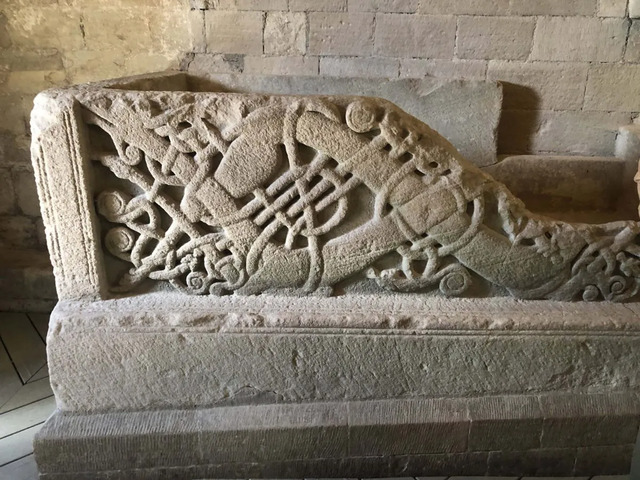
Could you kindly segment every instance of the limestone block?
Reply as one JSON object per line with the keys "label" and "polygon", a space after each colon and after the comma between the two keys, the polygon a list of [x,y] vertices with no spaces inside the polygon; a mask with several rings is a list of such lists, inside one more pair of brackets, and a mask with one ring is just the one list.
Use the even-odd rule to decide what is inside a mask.
{"label": "limestone block", "polygon": [[[614,18],[564,17],[544,17],[539,19],[536,29],[531,57],[534,60],[615,62],[621,60],[628,28],[627,20]],[[559,4],[565,2],[555,2]]]}
{"label": "limestone block", "polygon": [[509,0],[425,0],[420,2],[418,13],[425,14],[439,14],[478,15],[505,15],[509,13]]}
{"label": "limestone block", "polygon": [[629,9],[629,14],[630,18],[640,18],[640,1],[638,0],[629,0],[628,11]]}
{"label": "limestone block", "polygon": [[554,15],[565,16],[593,16],[596,10],[597,0],[566,0],[559,2],[555,0],[538,0],[534,1],[524,0],[512,0],[510,13],[516,15],[546,15],[550,16]]}
{"label": "limestone block", "polygon": [[5,215],[14,213],[16,205],[15,195],[10,169],[0,169],[0,214]]}
{"label": "limestone block", "polygon": [[496,61],[491,60],[488,66],[487,79],[499,81],[503,84],[504,94],[503,108],[507,109],[538,110],[579,110],[583,103],[587,77],[588,65],[576,63],[534,62],[536,63]]}
{"label": "limestone block", "polygon": [[487,62],[478,60],[459,60],[455,59],[451,60],[405,59],[400,59],[400,78],[420,78],[428,76],[439,78],[475,80],[483,80],[486,78],[487,66]]}
{"label": "limestone block", "polygon": [[609,157],[566,157],[525,155],[502,158],[498,164],[486,167],[485,171],[503,183],[531,209],[538,213],[564,219],[582,216],[582,220],[596,212],[608,221],[624,220],[636,217],[637,192],[633,177],[637,169],[637,160],[628,161]]}
{"label": "limestone block", "polygon": [[392,14],[377,14],[376,21],[375,53],[382,56],[403,57],[452,58],[454,47],[456,31],[456,19],[452,16],[431,16]]}
{"label": "limestone block", "polygon": [[419,0],[348,0],[348,11],[370,11],[402,13],[415,13],[419,4]]}
{"label": "limestone block", "polygon": [[236,8],[239,10],[247,10],[270,11],[287,10],[287,0],[236,0]]}
{"label": "limestone block", "polygon": [[44,312],[49,313],[53,308],[57,300],[52,269],[46,251],[36,250],[28,250],[21,246],[20,249],[4,249],[0,257],[0,290],[2,294],[0,298],[0,307],[2,311],[33,312]]}
{"label": "limestone block", "polygon": [[577,451],[576,462],[574,470],[576,475],[588,475],[596,469],[603,471],[607,471],[609,475],[626,475],[630,470],[631,463],[634,450],[634,444],[619,446],[609,446],[578,448]]}
{"label": "limestone block", "polygon": [[628,37],[626,50],[625,51],[625,61],[635,63],[640,63],[640,20],[634,20],[631,24]]}
{"label": "limestone block", "polygon": [[511,17],[461,17],[458,21],[457,41],[456,50],[458,58],[481,59],[497,59],[526,60],[530,54],[535,24],[535,19]]}
{"label": "limestone block", "polygon": [[58,50],[54,48],[41,48],[43,49],[23,50],[14,50],[8,49],[0,52],[0,65],[5,65],[10,70],[14,72],[38,70],[39,71],[48,71],[63,70],[62,56]]}
{"label": "limestone block", "polygon": [[[126,9],[96,8],[83,12],[84,40],[84,49],[96,51],[105,50],[119,50],[121,54],[142,51],[151,51],[156,47],[147,16],[151,14],[152,10],[148,9],[143,10],[143,15],[139,9]],[[178,31],[174,33],[181,37],[189,32]]]}
{"label": "limestone block", "polygon": [[628,113],[604,112],[591,112],[569,111],[559,112],[544,110],[538,111],[516,110],[504,110],[502,114],[499,138],[499,150],[504,152],[527,153],[561,152],[566,154],[585,155],[613,156],[616,134],[620,125],[629,124],[632,118]]}
{"label": "limestone block", "polygon": [[[468,412],[471,420],[468,441],[468,450],[473,451],[502,451],[525,450],[540,448],[540,436],[542,431],[543,415],[541,410],[539,397],[528,396],[504,396],[500,397],[484,397],[473,399],[468,402]],[[496,417],[503,417],[504,421],[498,423],[494,421]]]}
{"label": "limestone block", "polygon": [[[603,446],[614,445],[629,445],[635,443],[638,432],[639,422],[637,397],[624,395],[603,395],[599,398],[595,396],[584,397],[574,396],[567,396],[565,403],[543,396],[540,401],[544,419],[540,440],[543,448]],[[594,425],[593,418],[598,416],[604,404],[609,404],[604,410],[617,411],[615,416],[602,418]]]}
{"label": "limestone block", "polygon": [[[52,386],[60,409],[75,412],[173,408],[227,404],[381,399],[396,397],[401,391],[404,398],[449,397],[487,394],[563,392],[623,392],[640,388],[640,371],[637,367],[638,330],[637,312],[618,304],[576,304],[568,311],[565,304],[550,302],[518,302],[510,299],[456,300],[410,295],[375,295],[322,298],[269,296],[255,297],[230,296],[211,299],[164,293],[98,302],[61,302],[54,310],[48,348]],[[606,331],[608,335],[590,336],[588,331]],[[504,365],[509,365],[509,373],[505,376]]]}
{"label": "limestone block", "polygon": [[591,67],[585,95],[585,109],[590,110],[626,112],[640,110],[640,65],[612,65],[600,66],[596,65]]}
{"label": "limestone block", "polygon": [[[405,400],[392,399],[381,401],[314,403],[294,405],[263,405],[140,412],[115,412],[97,415],[55,413],[35,438],[35,454],[42,474],[55,478],[71,478],[148,479],[169,474],[182,478],[258,478],[278,476],[290,478],[321,478],[371,476],[447,475],[526,474],[572,475],[574,463],[587,475],[612,473],[621,469],[610,461],[585,463],[586,453],[593,452],[596,459],[602,459],[606,452],[628,468],[631,456],[630,446],[617,443],[604,447],[541,449],[523,449],[523,442],[519,451],[497,451],[483,452],[466,448],[466,432],[459,427],[469,426],[468,407],[476,403],[499,404],[502,400],[516,407],[539,401],[534,396]],[[507,434],[511,423],[520,419],[518,411],[492,411],[486,418],[496,430]],[[618,415],[604,401],[595,411],[592,423]],[[424,453],[450,447],[465,449],[459,453]],[[539,398],[549,403],[562,401],[562,396],[547,395]],[[404,442],[409,448],[408,452],[395,453]],[[75,452],[71,457],[62,452]]]}
{"label": "limestone block", "polygon": [[[187,65],[187,72],[197,75],[216,73],[239,73],[243,71],[245,58],[244,56],[235,54],[195,54],[193,58]],[[253,58],[262,58],[260,57],[250,57]],[[265,63],[262,60],[261,64]]]}
{"label": "limestone block", "polygon": [[30,3],[22,7],[12,6],[3,9],[7,20],[6,27],[13,49],[28,49],[57,48],[60,52],[68,49],[80,49],[85,48],[85,43],[80,26],[80,14],[77,9],[60,5],[36,6]]}
{"label": "limestone block", "polygon": [[13,184],[16,192],[17,206],[22,214],[30,216],[40,216],[40,210],[34,176],[33,171],[21,169],[15,169],[13,175]]}
{"label": "limestone block", "polygon": [[603,17],[624,17],[626,13],[628,0],[599,0],[598,11],[598,16]]}
{"label": "limestone block", "polygon": [[306,16],[302,13],[293,13],[277,12],[277,13],[267,13],[264,31],[264,53],[268,55],[289,55],[304,54],[306,49]]}
{"label": "limestone block", "polygon": [[399,61],[395,59],[383,58],[331,57],[321,57],[320,62],[320,75],[333,76],[337,77],[390,78],[397,77],[399,68]]}
{"label": "limestone block", "polygon": [[615,149],[615,153],[616,157],[632,161],[636,161],[640,160],[640,125],[635,124],[620,127],[619,132],[616,138]]}
{"label": "limestone block", "polygon": [[[309,54],[330,55],[357,55],[370,56],[373,50],[374,15],[369,13],[331,13],[313,12],[308,14],[309,28],[309,43],[308,50]],[[321,4],[321,2],[314,1],[313,4]]]}
{"label": "limestone block", "polygon": [[268,57],[264,56],[244,56],[244,73],[252,75],[289,75],[312,76],[317,75],[319,71],[319,57],[307,56]]}
{"label": "limestone block", "polygon": [[0,247],[8,249],[34,249],[38,247],[37,242],[37,236],[35,226],[32,219],[22,216],[13,215],[9,216],[5,215],[0,217]]}
{"label": "limestone block", "polygon": [[63,86],[66,82],[66,74],[63,70],[47,71],[38,71],[32,70],[30,71],[15,71],[9,72],[6,83],[3,89],[6,92],[20,93],[25,94],[34,95],[40,91],[57,86]]}
{"label": "limestone block", "polygon": [[[488,462],[487,475],[504,476],[518,476],[522,475],[539,476],[572,476],[576,459],[576,449],[535,449],[537,450],[513,451],[500,451],[490,452],[488,456]],[[610,472],[607,469],[600,468],[591,470],[594,472]]]}
{"label": "limestone block", "polygon": [[320,2],[313,0],[289,0],[289,9],[292,11],[315,11],[338,12],[343,12],[347,10],[347,0],[324,0]]}
{"label": "limestone block", "polygon": [[205,22],[207,45],[207,51],[211,53],[240,54],[262,54],[263,50],[262,39],[263,13],[246,11],[246,12],[207,10],[205,14]]}

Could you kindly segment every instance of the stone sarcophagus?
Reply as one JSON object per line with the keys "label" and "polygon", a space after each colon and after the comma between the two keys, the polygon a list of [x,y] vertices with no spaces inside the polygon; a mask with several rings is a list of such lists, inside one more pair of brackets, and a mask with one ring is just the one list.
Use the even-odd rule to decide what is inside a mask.
{"label": "stone sarcophagus", "polygon": [[[299,78],[290,95],[249,92],[240,79],[221,76],[215,83],[180,74],[165,74],[46,92],[38,96],[32,117],[34,165],[60,301],[54,312],[48,338],[49,369],[59,408],[36,440],[36,456],[43,478],[128,478],[281,477],[459,474],[572,474],[626,473],[640,418],[640,309],[634,304],[640,281],[640,223],[631,220],[598,224],[565,222],[533,213],[505,186],[466,159],[427,124],[385,99],[352,95],[377,91],[365,80],[324,95],[310,95],[323,81]],[[414,82],[397,83],[387,98],[403,99]],[[406,108],[425,101],[416,94]]]}

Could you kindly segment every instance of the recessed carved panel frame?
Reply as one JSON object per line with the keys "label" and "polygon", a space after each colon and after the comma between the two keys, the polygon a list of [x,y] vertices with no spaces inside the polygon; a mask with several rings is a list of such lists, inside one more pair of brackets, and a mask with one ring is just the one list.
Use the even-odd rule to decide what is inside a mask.
{"label": "recessed carved panel frame", "polygon": [[[638,293],[640,274],[639,222],[630,221],[596,225],[566,223],[532,214],[507,188],[464,159],[450,144],[426,125],[383,99],[358,97],[276,96],[250,94],[137,91],[98,88],[86,90],[69,90],[39,97],[34,114],[34,157],[50,247],[62,296],[136,294],[151,284],[168,285],[189,294],[215,295],[272,293],[338,295],[353,290],[434,292],[449,296],[508,294],[519,298],[569,300],[629,300]],[[115,276],[106,276],[104,265],[116,258],[126,268]],[[72,247],[85,252],[77,258],[67,252]],[[79,221],[79,233],[65,231]]]}

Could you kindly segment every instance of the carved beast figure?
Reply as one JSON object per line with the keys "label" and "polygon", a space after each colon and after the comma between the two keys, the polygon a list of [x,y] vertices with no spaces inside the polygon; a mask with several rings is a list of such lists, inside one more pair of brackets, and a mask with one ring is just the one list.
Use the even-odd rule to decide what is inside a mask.
{"label": "carved beast figure", "polygon": [[465,160],[438,133],[385,100],[359,97],[302,97],[235,94],[151,93],[143,97],[107,89],[77,96],[91,139],[91,156],[119,179],[117,186],[96,192],[97,210],[111,225],[102,238],[108,252],[130,266],[113,290],[129,291],[148,279],[169,282],[179,289],[193,294],[256,293],[283,288],[303,293],[328,292],[353,277],[395,291],[427,290],[437,285],[444,295],[463,295],[474,281],[487,282],[516,297],[624,301],[637,294],[640,276],[638,236],[640,225],[633,221],[596,225],[564,223],[532,214],[502,185]]}

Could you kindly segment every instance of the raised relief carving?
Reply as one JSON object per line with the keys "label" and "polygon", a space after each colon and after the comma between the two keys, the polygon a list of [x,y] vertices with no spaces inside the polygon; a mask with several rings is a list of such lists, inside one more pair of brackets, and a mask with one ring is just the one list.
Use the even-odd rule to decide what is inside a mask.
{"label": "raised relief carving", "polygon": [[471,284],[487,284],[519,298],[573,299],[626,301],[637,293],[640,270],[639,224],[633,221],[594,225],[564,223],[532,214],[505,187],[462,158],[442,137],[392,104],[381,99],[348,97],[296,97],[229,94],[153,93],[146,95],[104,91],[79,97],[91,140],[92,157],[119,179],[96,194],[97,212],[112,226],[102,234],[106,251],[131,266],[112,289],[129,292],[148,279],[169,282],[178,289],[193,294],[257,293],[282,289],[304,293],[327,292],[344,284],[355,283],[404,292],[438,288],[445,295],[475,294]]}

